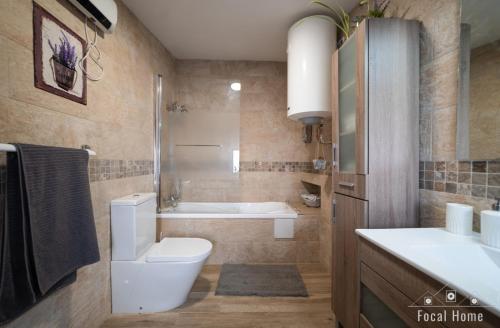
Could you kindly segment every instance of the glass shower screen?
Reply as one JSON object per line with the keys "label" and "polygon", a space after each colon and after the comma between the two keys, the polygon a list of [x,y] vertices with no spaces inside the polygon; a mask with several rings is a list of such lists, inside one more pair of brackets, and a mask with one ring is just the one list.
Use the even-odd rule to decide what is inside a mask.
{"label": "glass shower screen", "polygon": [[169,156],[172,160],[170,170],[183,180],[206,178],[219,179],[238,179],[239,161],[234,160],[239,157],[239,113],[186,112],[169,113],[168,127],[169,133]]}
{"label": "glass shower screen", "polygon": [[162,196],[164,207],[172,204],[172,196],[179,198],[178,201],[226,201],[227,199],[222,195],[230,190],[229,186],[238,186],[239,176],[240,112],[238,107],[238,111],[224,112],[193,110],[168,112],[165,132],[167,144],[162,154],[163,170],[167,176],[162,182],[168,184]]}

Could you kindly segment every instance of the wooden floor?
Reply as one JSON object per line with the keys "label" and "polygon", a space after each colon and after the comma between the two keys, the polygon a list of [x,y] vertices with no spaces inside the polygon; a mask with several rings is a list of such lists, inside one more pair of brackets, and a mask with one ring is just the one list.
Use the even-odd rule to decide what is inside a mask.
{"label": "wooden floor", "polygon": [[330,306],[330,275],[321,270],[320,266],[312,264],[313,265],[298,265],[309,294],[309,298],[297,297],[267,297],[215,296],[214,292],[220,271],[220,266],[206,266],[194,286],[187,303],[177,309],[167,312],[151,314],[113,316],[104,323],[102,327],[139,327],[143,328],[156,327],[215,327],[219,328],[234,327],[260,327],[264,328],[285,327],[289,328],[328,327],[334,327]]}

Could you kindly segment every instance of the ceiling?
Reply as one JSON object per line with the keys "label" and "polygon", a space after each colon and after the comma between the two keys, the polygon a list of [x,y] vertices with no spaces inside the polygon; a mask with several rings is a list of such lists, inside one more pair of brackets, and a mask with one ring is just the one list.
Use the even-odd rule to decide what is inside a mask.
{"label": "ceiling", "polygon": [[[310,3],[310,0],[147,0],[122,0],[126,5],[177,59],[244,60],[271,61],[286,61],[286,44],[288,28],[299,19],[313,14],[326,13],[321,7]],[[346,9],[350,11],[360,0],[335,0]]]}

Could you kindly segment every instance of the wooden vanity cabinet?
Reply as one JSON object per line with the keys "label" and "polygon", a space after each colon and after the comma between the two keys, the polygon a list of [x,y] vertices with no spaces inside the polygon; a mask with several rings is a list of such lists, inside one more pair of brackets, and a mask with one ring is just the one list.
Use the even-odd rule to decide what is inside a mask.
{"label": "wooden vanity cabinet", "polygon": [[418,226],[419,102],[419,22],[392,18],[388,19],[367,19],[362,22],[352,36],[332,56],[333,163],[334,213],[332,235],[333,244],[332,283],[332,307],[338,323],[345,328],[359,327],[360,288],[359,283],[360,268],[358,264],[355,228],[380,228],[413,227]]}
{"label": "wooden vanity cabinet", "polygon": [[[361,297],[360,321],[367,327],[382,327],[386,328],[395,327],[437,327],[460,328],[500,328],[500,318],[494,315],[486,309],[479,306],[475,307],[467,307],[471,302],[457,292],[457,303],[466,305],[458,308],[425,306],[424,302],[425,296],[432,296],[434,304],[446,304],[445,294],[448,289],[445,284],[439,282],[359,236],[358,244],[361,288],[364,292]],[[478,322],[470,321],[466,322],[460,321],[453,321],[452,314],[453,309],[459,309],[461,313],[481,313],[484,317],[483,321]],[[445,321],[424,321],[422,315],[419,319],[418,313],[443,313],[444,309],[447,313]],[[362,297],[367,297],[371,300],[376,299],[380,302],[372,302],[371,307],[362,308],[365,302]],[[370,317],[384,323],[378,325],[370,321]],[[381,311],[382,307],[386,308],[385,312]]]}

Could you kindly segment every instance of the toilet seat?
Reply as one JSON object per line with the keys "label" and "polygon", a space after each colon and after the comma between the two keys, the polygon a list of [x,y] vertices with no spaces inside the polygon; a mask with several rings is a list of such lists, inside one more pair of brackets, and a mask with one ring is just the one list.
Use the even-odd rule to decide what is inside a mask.
{"label": "toilet seat", "polygon": [[197,238],[165,238],[160,242],[154,244],[146,254],[145,261],[150,263],[167,262],[192,262],[205,259],[210,254],[212,247],[212,243],[208,240]]}

